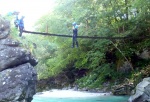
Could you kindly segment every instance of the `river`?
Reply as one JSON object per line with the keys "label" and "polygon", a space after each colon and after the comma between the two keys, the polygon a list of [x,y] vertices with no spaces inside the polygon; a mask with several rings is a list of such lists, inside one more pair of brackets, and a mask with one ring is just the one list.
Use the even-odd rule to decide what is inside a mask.
{"label": "river", "polygon": [[129,97],[127,96],[112,96],[111,94],[107,93],[94,93],[84,92],[69,90],[50,90],[52,91],[48,91],[36,94],[36,96],[35,94],[32,102],[127,102],[127,101]]}

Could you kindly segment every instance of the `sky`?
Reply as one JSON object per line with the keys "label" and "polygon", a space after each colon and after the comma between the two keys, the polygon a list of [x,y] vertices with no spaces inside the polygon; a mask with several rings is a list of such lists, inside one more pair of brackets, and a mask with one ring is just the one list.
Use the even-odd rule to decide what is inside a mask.
{"label": "sky", "polygon": [[7,14],[9,12],[18,11],[21,13],[19,14],[25,16],[25,21],[24,19],[25,25],[26,26],[25,29],[27,28],[30,28],[31,29],[33,25],[40,17],[53,9],[55,5],[55,0],[0,0],[0,14],[3,15]]}

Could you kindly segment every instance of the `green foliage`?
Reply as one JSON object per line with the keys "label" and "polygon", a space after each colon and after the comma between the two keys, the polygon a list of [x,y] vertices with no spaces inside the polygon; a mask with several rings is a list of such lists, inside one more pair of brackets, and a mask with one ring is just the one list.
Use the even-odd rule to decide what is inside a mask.
{"label": "green foliage", "polygon": [[[142,9],[139,4],[145,5],[146,1],[142,2],[140,1],[134,1],[114,0],[116,1],[108,0],[76,0],[78,1],[70,0],[58,0],[58,6],[53,13],[50,13],[44,16],[37,22],[36,27],[37,25],[37,30],[41,31],[45,31],[46,27],[48,27],[47,31],[52,33],[65,34],[72,34],[71,23],[75,21],[78,23],[82,23],[83,25],[79,30],[79,35],[98,36],[135,36],[133,37],[139,36],[144,32],[148,33],[147,31],[149,24],[148,18],[149,12],[147,3]],[[52,59],[50,57],[43,62],[47,68],[45,69],[47,73],[47,77],[51,76],[56,75],[60,72],[65,68],[66,68],[70,65],[75,65],[71,67],[80,68],[78,69],[86,68],[90,70],[87,75],[78,81],[81,86],[99,87],[101,83],[106,81],[108,76],[112,80],[116,79],[120,77],[125,75],[120,75],[116,68],[117,63],[113,63],[113,67],[110,67],[105,57],[106,51],[109,51],[111,49],[115,49],[113,45],[110,49],[111,42],[108,40],[96,40],[78,39],[80,48],[76,49],[71,49],[71,42],[72,42],[70,38],[66,38],[50,37],[49,39],[45,38],[47,40],[56,44],[55,55]],[[132,55],[142,49],[149,47],[149,40],[134,41],[136,40],[132,39],[130,43],[128,40],[124,41],[116,41],[115,44],[130,61]],[[118,60],[122,59],[122,61],[125,61],[124,56],[118,51],[116,51],[115,54]],[[133,12],[133,9],[139,10]],[[143,44],[141,47],[141,43]]]}
{"label": "green foliage", "polygon": [[[135,37],[135,39],[123,40],[115,40],[113,45],[110,40],[98,39],[78,39],[79,44],[79,48],[71,48],[72,42],[71,38],[52,37],[33,35],[25,35],[24,33],[25,39],[18,38],[16,29],[12,29],[12,36],[18,40],[22,42],[22,46],[30,50],[36,57],[39,61],[39,63],[36,67],[40,79],[58,75],[64,69],[70,67],[74,67],[80,69],[84,68],[89,70],[86,76],[82,78],[77,81],[81,87],[87,87],[91,88],[100,87],[103,82],[118,79],[123,79],[128,76],[126,74],[132,77],[133,73],[131,72],[122,74],[118,71],[117,66],[121,66],[126,59],[123,57],[125,57],[132,62],[133,54],[138,54],[141,50],[150,48],[150,42],[148,38],[137,39],[137,37],[149,36],[150,32],[150,23],[149,19],[150,15],[150,1],[148,0],[95,0],[57,0],[58,5],[53,12],[50,12],[42,17],[36,22],[35,26],[35,30],[40,32],[44,32],[60,34],[72,35],[72,22],[76,21],[78,24],[82,23],[82,25],[79,29],[79,35],[86,36],[109,36],[114,37],[116,36],[121,37],[128,36]],[[134,63],[138,67],[144,67],[149,65],[149,61],[139,61]],[[111,58],[112,62],[108,62],[106,58],[106,51],[113,53],[116,58]],[[120,51],[114,47],[115,45]]]}
{"label": "green foliage", "polygon": [[116,79],[120,77],[120,74],[116,72],[116,71],[115,67],[109,64],[102,64],[102,65],[98,67],[94,67],[96,68],[92,70],[91,71],[89,74],[82,78],[77,81],[77,82],[81,88],[82,87],[93,88],[101,87],[102,83],[106,82],[107,81],[111,81]]}

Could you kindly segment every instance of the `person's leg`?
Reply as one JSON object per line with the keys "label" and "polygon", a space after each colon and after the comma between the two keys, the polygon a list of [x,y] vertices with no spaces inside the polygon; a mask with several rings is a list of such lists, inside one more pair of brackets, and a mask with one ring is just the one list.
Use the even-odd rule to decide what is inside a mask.
{"label": "person's leg", "polygon": [[76,30],[75,35],[75,41],[76,47],[78,47],[78,43],[77,38],[78,30]]}
{"label": "person's leg", "polygon": [[74,48],[75,38],[73,34],[72,41],[72,48]]}
{"label": "person's leg", "polygon": [[72,43],[72,48],[74,48],[75,42],[75,36],[76,32],[77,31],[73,30]]}
{"label": "person's leg", "polygon": [[74,37],[74,42],[76,46],[77,48],[78,46],[77,36]]}
{"label": "person's leg", "polygon": [[22,35],[23,29],[23,27],[19,26],[19,37],[23,36]]}
{"label": "person's leg", "polygon": [[16,23],[16,29],[18,29],[18,25]]}
{"label": "person's leg", "polygon": [[15,27],[18,28],[18,26],[16,22],[14,22]]}
{"label": "person's leg", "polygon": [[76,46],[78,49],[78,42],[76,37]]}

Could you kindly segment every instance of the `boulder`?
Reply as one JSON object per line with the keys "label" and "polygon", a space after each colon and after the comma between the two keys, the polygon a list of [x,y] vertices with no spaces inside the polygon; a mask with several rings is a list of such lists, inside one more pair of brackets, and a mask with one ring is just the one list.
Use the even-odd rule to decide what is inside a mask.
{"label": "boulder", "polygon": [[0,16],[0,102],[31,102],[33,96],[36,92],[37,73],[33,66],[37,65],[38,61],[32,56],[30,52],[20,47],[20,43],[19,42],[12,39],[11,38],[9,34],[10,34],[10,22]]}
{"label": "boulder", "polygon": [[1,58],[0,63],[0,71],[4,70],[10,67],[14,67],[19,65],[22,64],[29,62],[30,62],[32,66],[35,66],[37,64],[37,60],[33,58],[35,57],[31,56],[31,53],[28,51],[22,48],[17,46],[19,42],[14,41],[9,39],[3,39],[1,40],[0,41],[0,60]]}
{"label": "boulder", "polygon": [[25,64],[24,64],[14,68],[10,68],[5,70],[1,72],[0,73],[0,102],[23,102],[25,100],[26,100],[25,102],[31,102],[33,96],[36,92],[36,88],[37,74],[34,68],[28,63],[27,63]]}
{"label": "boulder", "polygon": [[134,84],[125,83],[127,84],[116,85],[112,87],[112,91],[113,95],[130,95],[134,86],[132,85]]}
{"label": "boulder", "polygon": [[143,51],[139,56],[140,58],[148,60],[149,58],[150,60],[150,51],[147,49],[143,50]]}
{"label": "boulder", "polygon": [[0,39],[4,39],[7,38],[10,32],[10,22],[9,21],[5,19],[0,16]]}
{"label": "boulder", "polygon": [[144,78],[142,82],[139,83],[136,87],[136,93],[129,98],[128,102],[150,102],[150,77],[146,78]]}
{"label": "boulder", "polygon": [[122,65],[122,67],[121,65],[119,69],[118,67],[118,71],[122,73],[128,73],[132,71],[132,67],[129,62],[125,61]]}

